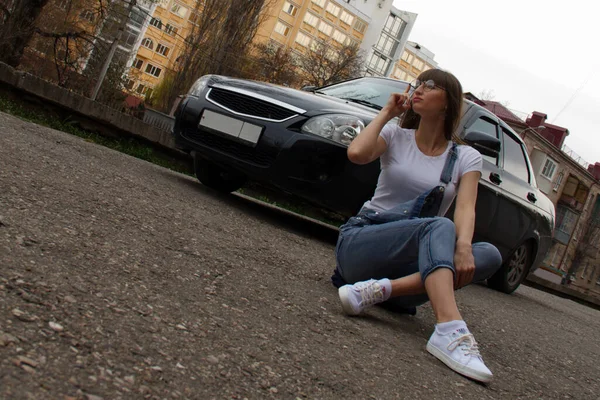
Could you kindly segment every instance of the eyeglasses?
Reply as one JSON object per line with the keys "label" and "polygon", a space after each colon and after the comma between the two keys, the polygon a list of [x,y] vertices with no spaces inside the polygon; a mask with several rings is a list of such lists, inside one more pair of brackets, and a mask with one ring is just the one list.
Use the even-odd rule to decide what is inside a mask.
{"label": "eyeglasses", "polygon": [[413,81],[410,85],[412,91],[416,90],[418,88],[422,85],[424,86],[423,90],[427,92],[428,92],[436,88],[440,89],[445,91],[446,89],[438,85],[436,85],[434,80],[431,79],[423,82],[419,80],[417,80]]}

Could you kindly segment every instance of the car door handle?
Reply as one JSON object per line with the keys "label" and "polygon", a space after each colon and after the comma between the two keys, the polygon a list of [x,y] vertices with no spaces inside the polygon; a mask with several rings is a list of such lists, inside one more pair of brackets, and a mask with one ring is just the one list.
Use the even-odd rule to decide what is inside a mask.
{"label": "car door handle", "polygon": [[491,174],[490,172],[489,178],[492,183],[499,185],[502,183],[502,179],[501,179],[499,174],[497,173],[492,172]]}
{"label": "car door handle", "polygon": [[537,199],[534,193],[530,192],[527,195],[527,199],[530,201],[535,203],[537,200]]}

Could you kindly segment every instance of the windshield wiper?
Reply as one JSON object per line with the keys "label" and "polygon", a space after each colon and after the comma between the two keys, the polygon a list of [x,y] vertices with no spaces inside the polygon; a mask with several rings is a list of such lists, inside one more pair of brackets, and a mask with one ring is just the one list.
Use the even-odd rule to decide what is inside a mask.
{"label": "windshield wiper", "polygon": [[374,103],[364,100],[352,98],[341,98],[341,99],[352,102],[367,106],[372,108],[376,108],[376,109],[380,110],[384,107],[382,107]]}

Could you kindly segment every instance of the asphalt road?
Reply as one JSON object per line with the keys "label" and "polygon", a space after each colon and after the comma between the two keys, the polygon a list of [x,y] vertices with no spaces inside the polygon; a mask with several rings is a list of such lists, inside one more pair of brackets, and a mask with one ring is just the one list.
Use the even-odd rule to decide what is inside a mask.
{"label": "asphalt road", "polygon": [[480,344],[485,361],[496,376],[486,387],[453,373],[424,350],[435,319],[429,306],[421,307],[415,317],[396,315],[381,309],[370,310],[364,317],[344,317],[329,278],[334,265],[332,232],[239,197],[219,195],[187,177],[59,132],[37,126],[0,113],[0,399],[184,399],[280,398],[285,399],[458,399],[599,399],[600,387],[600,311],[523,286],[513,295],[500,294],[477,284],[457,293],[461,310]]}

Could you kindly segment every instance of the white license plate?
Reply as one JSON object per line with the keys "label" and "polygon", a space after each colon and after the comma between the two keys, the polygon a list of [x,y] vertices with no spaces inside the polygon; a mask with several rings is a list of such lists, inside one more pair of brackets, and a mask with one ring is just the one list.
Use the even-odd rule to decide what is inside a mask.
{"label": "white license plate", "polygon": [[209,128],[224,134],[251,144],[256,144],[260,137],[263,128],[260,126],[252,124],[227,116],[208,110],[204,110],[200,120],[199,126]]}

